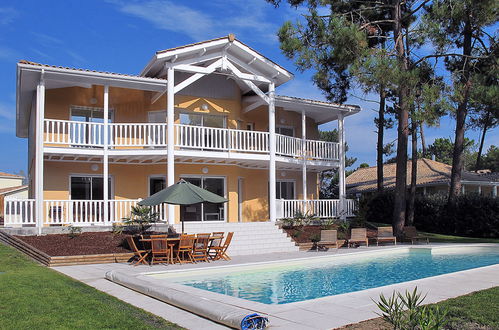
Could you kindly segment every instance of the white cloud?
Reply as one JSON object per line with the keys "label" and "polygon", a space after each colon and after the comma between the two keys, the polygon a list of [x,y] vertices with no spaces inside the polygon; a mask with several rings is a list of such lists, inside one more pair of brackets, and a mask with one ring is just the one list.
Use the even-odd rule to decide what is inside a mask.
{"label": "white cloud", "polygon": [[267,17],[267,11],[271,12],[272,6],[262,0],[232,0],[228,6],[227,1],[214,0],[209,2],[210,10],[194,9],[182,3],[166,0],[151,0],[143,2],[131,1],[109,0],[108,2],[117,6],[121,12],[143,19],[151,23],[157,28],[168,31],[185,34],[195,41],[199,41],[234,33],[241,38],[250,39],[258,37],[259,41],[266,43],[273,43],[277,41],[275,34],[278,28],[274,23],[270,23],[271,17]]}
{"label": "white cloud", "polygon": [[16,17],[18,16],[18,12],[14,9],[10,7],[2,7],[4,8],[0,8],[0,25],[8,25],[13,22]]}
{"label": "white cloud", "polygon": [[14,106],[9,105],[1,103],[0,104],[0,132],[2,132],[9,133],[14,132],[15,124],[15,110]]}
{"label": "white cloud", "polygon": [[36,41],[43,46],[48,47],[46,46],[62,45],[63,41],[57,38],[50,35],[45,34],[36,32],[32,32],[32,34],[35,38]]}
{"label": "white cloud", "polygon": [[20,58],[20,54],[16,51],[15,50],[8,47],[2,46],[0,44],[0,60],[15,61],[19,59]]}

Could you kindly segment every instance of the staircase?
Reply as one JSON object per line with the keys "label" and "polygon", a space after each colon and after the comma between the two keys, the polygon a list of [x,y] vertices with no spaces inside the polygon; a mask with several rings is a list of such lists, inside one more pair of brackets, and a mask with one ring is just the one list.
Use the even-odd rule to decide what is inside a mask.
{"label": "staircase", "polygon": [[[230,256],[242,255],[261,254],[279,252],[293,252],[300,251],[290,237],[273,223],[269,222],[222,223],[192,223],[186,222],[184,225],[184,231],[189,234],[200,233],[225,232],[234,232],[233,238],[227,252]],[[174,224],[175,229],[179,234],[181,231],[181,224]]]}

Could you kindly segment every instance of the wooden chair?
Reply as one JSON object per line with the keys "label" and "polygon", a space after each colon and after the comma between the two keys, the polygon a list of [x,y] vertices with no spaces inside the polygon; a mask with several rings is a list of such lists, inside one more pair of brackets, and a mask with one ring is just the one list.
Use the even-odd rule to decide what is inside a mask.
{"label": "wooden chair", "polygon": [[193,235],[182,234],[180,237],[179,245],[176,256],[176,260],[180,263],[185,263],[187,259],[188,261],[189,262],[194,263],[193,255],[192,255],[194,244],[196,237],[197,236]]}
{"label": "wooden chair", "polygon": [[134,259],[138,259],[136,260],[131,262],[132,265],[136,266],[139,264],[147,264],[147,263],[146,259],[149,254],[149,251],[145,250],[140,250],[138,249],[132,236],[128,236],[126,239],[129,246],[132,250],[134,254]]}
{"label": "wooden chair", "polygon": [[393,236],[393,230],[391,226],[386,226],[388,227],[377,227],[378,233],[376,238],[376,242],[378,246],[380,241],[381,242],[388,241],[388,242],[393,241],[395,246],[396,244],[396,238],[397,237]]}
{"label": "wooden chair", "polygon": [[151,239],[152,257],[151,264],[160,263],[169,263],[170,261],[170,251],[167,244],[166,237],[152,237],[157,235],[153,235],[152,234]]}
{"label": "wooden chair", "polygon": [[216,254],[215,247],[219,247],[222,245],[222,241],[224,237],[225,232],[213,232],[211,236],[211,241],[209,245],[208,254],[211,259],[214,260],[213,258],[217,255]]}
{"label": "wooden chair", "polygon": [[228,256],[226,252],[231,242],[234,232],[229,232],[223,244],[219,246],[216,246],[210,247],[210,251],[213,247],[213,251],[216,253],[213,255],[210,254],[210,258],[213,260],[217,260],[222,259],[227,260],[227,261],[232,259]]}
{"label": "wooden chair", "polygon": [[351,236],[349,240],[348,238],[348,245],[347,243],[348,249],[352,243],[365,243],[366,247],[368,247],[368,241],[367,232],[366,228],[352,228],[351,231]]}
{"label": "wooden chair", "polygon": [[193,258],[196,262],[199,261],[204,261],[209,262],[208,255],[208,247],[209,241],[211,234],[209,233],[199,233],[197,235],[192,254]]}
{"label": "wooden chair", "polygon": [[329,246],[333,246],[338,249],[337,234],[337,230],[321,230],[320,237],[320,241],[316,243],[318,252],[320,247],[324,247],[326,248]]}
{"label": "wooden chair", "polygon": [[411,240],[411,244],[414,244],[414,241],[422,240],[426,240],[426,243],[429,244],[429,237],[421,235],[419,235],[415,227],[413,226],[405,226],[404,229],[404,237]]}

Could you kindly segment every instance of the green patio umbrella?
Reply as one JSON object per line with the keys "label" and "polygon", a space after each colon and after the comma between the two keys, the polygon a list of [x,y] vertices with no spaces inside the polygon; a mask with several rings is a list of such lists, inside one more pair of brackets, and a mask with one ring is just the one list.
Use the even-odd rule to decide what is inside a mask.
{"label": "green patio umbrella", "polygon": [[[211,192],[194,185],[182,179],[180,181],[173,185],[164,189],[141,201],[138,204],[142,206],[152,206],[164,203],[175,205],[191,205],[204,202],[217,203],[224,203],[228,201],[227,199]],[[182,226],[182,234],[184,231],[184,223],[181,218]]]}

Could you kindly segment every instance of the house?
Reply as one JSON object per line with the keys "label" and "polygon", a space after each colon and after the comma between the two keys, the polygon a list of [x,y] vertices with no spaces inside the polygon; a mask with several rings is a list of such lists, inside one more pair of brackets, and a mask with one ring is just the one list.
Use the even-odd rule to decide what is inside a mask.
{"label": "house", "polygon": [[[434,160],[424,158],[417,161],[417,192],[427,194],[448,194],[450,182],[451,166]],[[462,193],[476,193],[485,196],[490,196],[497,197],[497,192],[499,184],[499,173],[492,173],[485,171],[477,173],[476,172],[462,171]],[[369,194],[377,191],[377,167],[368,167],[358,169],[346,178],[347,194],[354,195]],[[396,177],[396,163],[383,164],[384,182],[384,189],[394,189]],[[407,184],[410,185],[411,176],[412,170],[411,165],[411,161],[408,161],[407,168]]]}
{"label": "house", "polygon": [[0,172],[0,215],[3,219],[4,203],[4,199],[9,198],[26,199],[28,196],[28,185],[23,185],[24,177],[20,175],[13,174],[2,172]]}
{"label": "house", "polygon": [[[6,224],[39,227],[70,224],[79,225],[108,225],[120,221],[139,200],[183,179],[228,198],[229,202],[224,204],[202,204],[190,206],[157,206],[161,220],[173,224],[181,218],[187,222],[239,222],[272,221],[289,216],[304,208],[316,208],[320,216],[333,216],[350,212],[354,202],[345,199],[344,172],[344,118],[360,111],[358,106],[337,104],[288,96],[276,95],[275,88],[292,80],[293,74],[240,41],[229,36],[155,52],[138,76],[47,65],[26,61],[17,63],[17,136],[28,139],[29,200],[6,202],[6,208],[20,210],[5,218]],[[325,201],[318,200],[318,172],[334,167],[342,173],[342,199]],[[340,144],[318,140],[318,125],[337,120],[340,133]]]}

